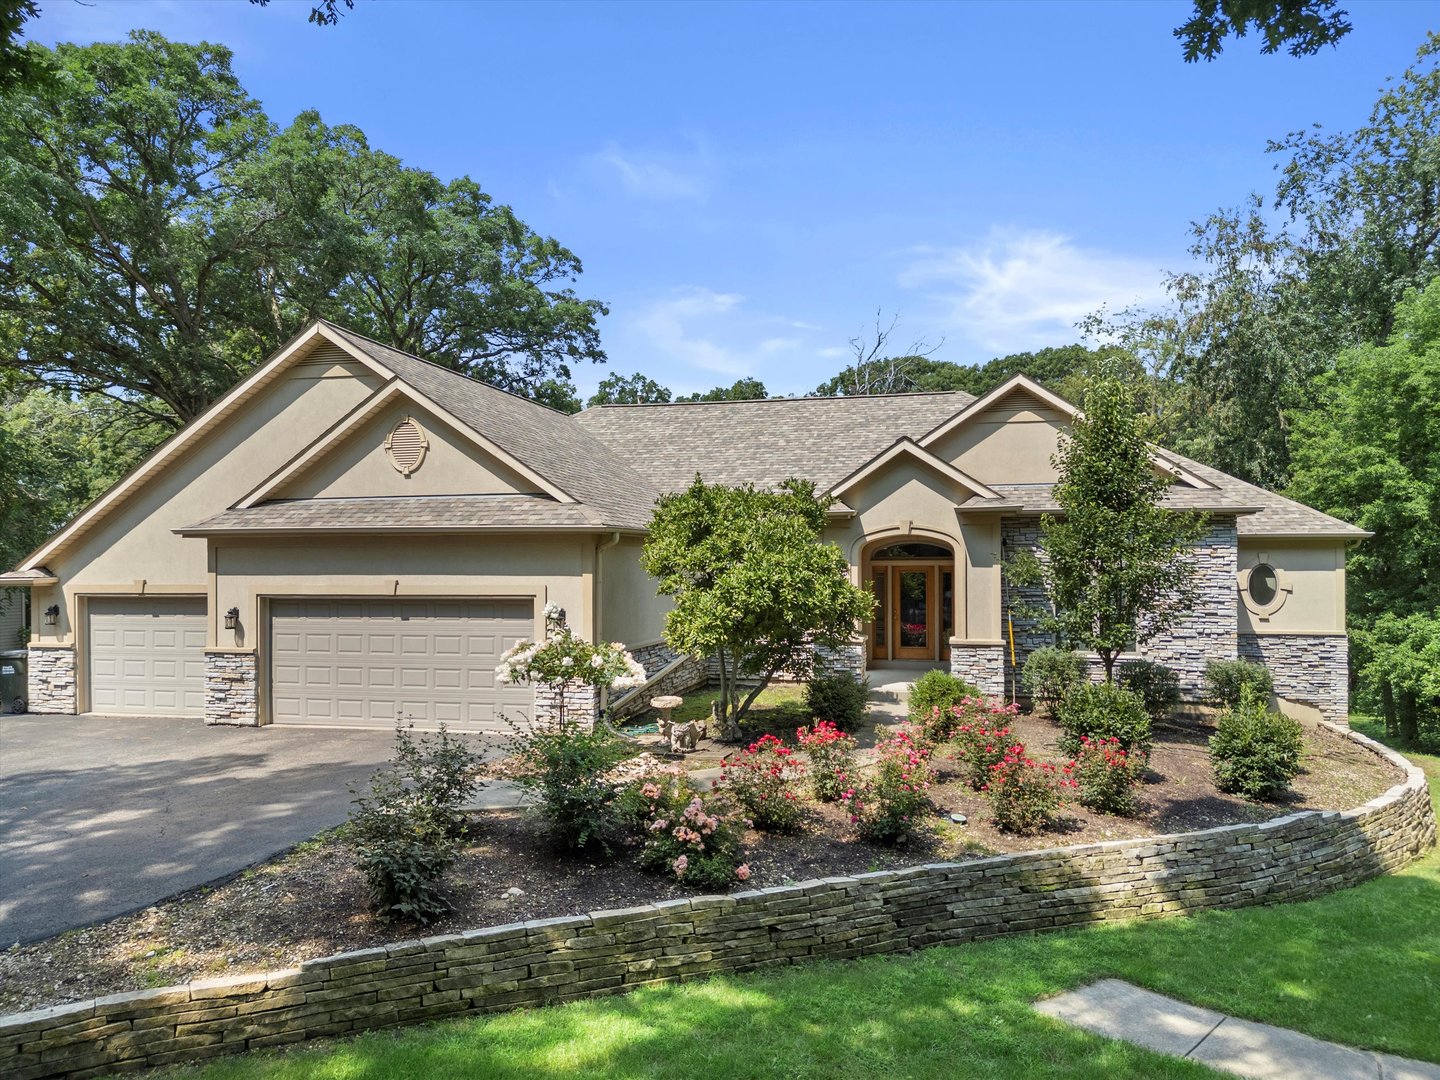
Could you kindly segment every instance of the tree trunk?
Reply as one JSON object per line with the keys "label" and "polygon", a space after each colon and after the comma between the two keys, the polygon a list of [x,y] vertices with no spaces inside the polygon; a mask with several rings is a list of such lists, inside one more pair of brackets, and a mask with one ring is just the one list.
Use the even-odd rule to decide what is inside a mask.
{"label": "tree trunk", "polygon": [[1406,745],[1413,745],[1418,742],[1419,735],[1418,724],[1418,705],[1416,692],[1411,689],[1403,689],[1398,696],[1399,700],[1398,717],[1400,738]]}
{"label": "tree trunk", "polygon": [[1105,675],[1105,682],[1108,684],[1114,684],[1114,667],[1119,654],[1106,651],[1100,653],[1104,667]]}
{"label": "tree trunk", "polygon": [[1390,683],[1386,681],[1381,683],[1382,710],[1386,735],[1390,737],[1398,736],[1399,731],[1394,690]]}
{"label": "tree trunk", "polygon": [[736,711],[736,696],[734,688],[734,678],[730,671],[724,649],[717,649],[720,672],[720,696],[719,729],[713,736],[722,742],[735,743],[741,742],[741,734]]}

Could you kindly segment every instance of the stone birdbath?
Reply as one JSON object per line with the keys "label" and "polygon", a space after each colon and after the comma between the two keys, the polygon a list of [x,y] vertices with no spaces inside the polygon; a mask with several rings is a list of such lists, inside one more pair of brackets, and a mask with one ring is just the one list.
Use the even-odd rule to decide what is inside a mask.
{"label": "stone birdbath", "polygon": [[679,696],[668,695],[654,697],[650,703],[652,707],[659,711],[661,715],[659,727],[659,732],[667,743],[671,742],[672,732],[672,723],[671,714],[674,709],[680,707],[683,703],[683,698]]}

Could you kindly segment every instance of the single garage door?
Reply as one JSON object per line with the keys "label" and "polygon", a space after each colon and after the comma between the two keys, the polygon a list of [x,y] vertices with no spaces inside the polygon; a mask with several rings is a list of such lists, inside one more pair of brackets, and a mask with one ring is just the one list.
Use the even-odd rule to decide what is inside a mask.
{"label": "single garage door", "polygon": [[201,717],[204,713],[204,681],[207,620],[205,597],[95,598],[88,601],[90,711],[101,714]]}
{"label": "single garage door", "polygon": [[271,689],[273,722],[390,728],[400,719],[429,729],[441,723],[458,729],[503,730],[503,716],[528,719],[533,709],[533,690],[527,686],[497,685],[494,669],[502,652],[534,634],[532,600],[493,599],[453,601],[397,600],[278,600],[271,603]]}

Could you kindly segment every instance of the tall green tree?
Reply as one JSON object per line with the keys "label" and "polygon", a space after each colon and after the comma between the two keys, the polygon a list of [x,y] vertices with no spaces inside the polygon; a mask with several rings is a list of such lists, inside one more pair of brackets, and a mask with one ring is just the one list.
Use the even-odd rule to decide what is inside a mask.
{"label": "tall green tree", "polygon": [[664,635],[671,648],[688,655],[719,658],[721,739],[740,740],[742,720],[759,694],[782,669],[804,679],[815,667],[815,646],[835,648],[850,642],[858,623],[873,615],[872,594],[850,583],[845,557],[836,545],[822,543],[828,500],[818,497],[809,481],[790,480],[773,491],[705,484],[698,475],[689,489],[659,499],[642,554],[642,566],[658,583],[658,593],[674,598],[674,608],[666,617]]}
{"label": "tall green tree", "polygon": [[1084,372],[1097,356],[1097,351],[1080,343],[1011,354],[976,365],[965,365],[916,354],[893,357],[879,357],[867,362],[850,365],[818,386],[814,393],[821,396],[918,392],[964,391],[978,397],[994,389],[1016,375],[1024,374],[1065,396],[1075,392],[1083,383]]}
{"label": "tall green tree", "polygon": [[627,377],[613,372],[600,382],[596,393],[587,400],[587,407],[611,404],[634,404],[667,403],[672,399],[672,391],[638,372]]}
{"label": "tall green tree", "polygon": [[1151,464],[1147,417],[1135,410],[1135,391],[1121,377],[1103,372],[1090,381],[1083,399],[1083,414],[1077,417],[1052,459],[1060,476],[1053,493],[1062,513],[1041,517],[1041,553],[1019,553],[1006,568],[1016,583],[1041,585],[1054,609],[1040,618],[1070,646],[1094,651],[1102,658],[1107,681],[1113,681],[1115,662],[1122,651],[1145,644],[1174,626],[1194,605],[1194,570],[1187,553],[1205,528],[1200,515],[1164,509],[1162,503],[1169,481]]}
{"label": "tall green tree", "polygon": [[761,380],[751,377],[743,377],[728,387],[717,387],[703,393],[699,392],[674,398],[678,402],[706,402],[758,400],[768,398],[768,393],[764,384]]}
{"label": "tall green tree", "polygon": [[56,77],[8,93],[0,117],[0,362],[76,392],[108,394],[153,418],[175,426],[190,420],[311,317],[328,316],[408,351],[525,394],[569,378],[571,362],[603,359],[595,322],[604,305],[577,297],[569,285],[582,269],[576,257],[553,240],[537,235],[465,177],[447,183],[371,148],[358,128],[329,128],[310,112],[279,133],[233,75],[230,52],[221,46],[176,44],[153,32],[134,32],[125,43],[57,47],[48,57]]}

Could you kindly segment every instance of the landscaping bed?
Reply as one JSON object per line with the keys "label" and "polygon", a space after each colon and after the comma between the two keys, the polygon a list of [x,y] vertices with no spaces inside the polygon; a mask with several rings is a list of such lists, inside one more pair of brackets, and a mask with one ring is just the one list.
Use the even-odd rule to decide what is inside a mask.
{"label": "landscaping bed", "polygon": [[[13,1012],[115,992],[289,966],[305,959],[416,936],[643,903],[694,893],[669,878],[641,872],[631,850],[605,862],[554,852],[546,845],[537,821],[523,810],[489,811],[479,818],[465,852],[446,877],[446,891],[455,911],[426,929],[381,922],[370,913],[365,886],[348,848],[330,833],[216,887],[193,890],[138,913],[0,954],[0,1012]],[[1360,805],[1397,783],[1398,773],[1365,749],[1317,727],[1307,727],[1303,770],[1282,802],[1254,803],[1215,790],[1204,745],[1211,729],[1201,724],[1174,724],[1157,729],[1149,772],[1139,791],[1140,811],[1134,818],[1115,817],[1070,803],[1053,829],[1026,838],[1002,832],[991,823],[987,799],[964,784],[943,746],[935,755],[938,779],[928,792],[937,810],[916,842],[896,850],[857,840],[847,812],[835,805],[811,804],[802,831],[786,836],[748,832],[744,844],[751,888],[935,861],[956,861],[995,853],[1186,831],[1260,820],[1300,810],[1342,809]],[[1012,722],[1013,735],[1040,757],[1059,761],[1058,729],[1041,718],[1022,716]],[[952,824],[950,814],[964,814],[968,824]]]}

